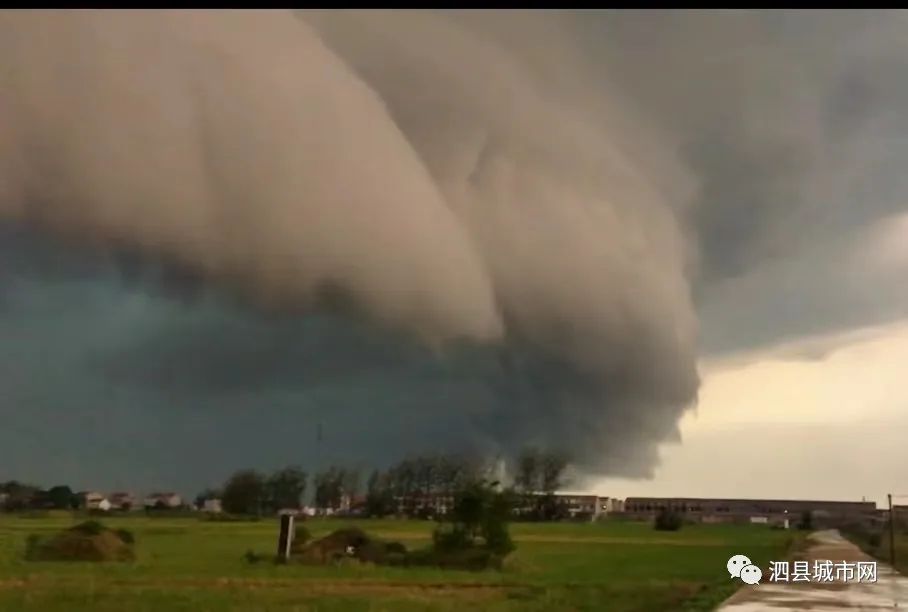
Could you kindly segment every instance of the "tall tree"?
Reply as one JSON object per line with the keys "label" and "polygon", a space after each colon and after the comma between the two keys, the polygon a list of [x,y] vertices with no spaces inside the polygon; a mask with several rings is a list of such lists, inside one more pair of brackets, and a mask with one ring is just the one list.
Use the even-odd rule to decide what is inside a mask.
{"label": "tall tree", "polygon": [[266,481],[266,488],[267,504],[271,510],[276,511],[283,509],[299,507],[306,488],[307,480],[307,473],[297,466],[288,466],[273,473]]}
{"label": "tall tree", "polygon": [[564,473],[568,464],[567,456],[563,453],[556,451],[549,451],[542,455],[540,472],[542,496],[540,500],[539,513],[544,520],[554,520],[562,517],[564,510],[559,503],[555,494],[557,490],[565,485]]}
{"label": "tall tree", "polygon": [[366,512],[367,516],[380,518],[385,516],[394,512],[394,499],[387,474],[374,470],[367,481]]}
{"label": "tall tree", "polygon": [[75,495],[69,486],[63,485],[58,485],[48,489],[46,497],[50,504],[55,509],[72,509],[76,503]]}
{"label": "tall tree", "polygon": [[222,504],[225,511],[233,514],[260,515],[263,509],[265,493],[265,481],[261,474],[253,470],[240,470],[233,474],[224,485]]}
{"label": "tall tree", "polygon": [[314,494],[314,499],[316,507],[323,509],[337,510],[340,506],[344,492],[344,480],[346,476],[345,470],[336,466],[331,466],[326,470],[316,473],[313,484],[315,489]]}
{"label": "tall tree", "polygon": [[541,490],[545,493],[550,494],[555,492],[566,484],[564,474],[568,464],[568,458],[564,453],[557,451],[551,451],[543,454],[540,468],[541,486]]}
{"label": "tall tree", "polygon": [[527,447],[517,457],[514,481],[515,486],[521,493],[528,494],[532,494],[541,490],[541,479],[540,475],[542,459],[540,451],[534,447]]}

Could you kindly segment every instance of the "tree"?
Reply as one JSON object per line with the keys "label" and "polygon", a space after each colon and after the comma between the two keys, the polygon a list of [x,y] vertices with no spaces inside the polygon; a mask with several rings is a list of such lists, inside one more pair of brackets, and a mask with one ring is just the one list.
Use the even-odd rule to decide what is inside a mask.
{"label": "tree", "polygon": [[521,504],[521,509],[537,520],[552,520],[562,517],[563,511],[556,496],[556,491],[565,485],[564,473],[568,465],[567,455],[557,451],[543,451],[533,447],[527,447],[517,457],[514,482]]}
{"label": "tree", "polygon": [[394,500],[387,474],[374,470],[370,476],[367,483],[366,508],[366,515],[370,517],[383,517],[394,512]]}
{"label": "tree", "polygon": [[55,509],[69,509],[74,507],[73,505],[76,497],[70,487],[63,485],[58,485],[50,488],[47,492],[46,497],[50,504]]}
{"label": "tree", "polygon": [[541,483],[541,490],[545,493],[550,494],[555,492],[565,485],[564,473],[568,464],[567,456],[563,453],[555,451],[544,453],[541,457],[540,473]]}
{"label": "tree", "polygon": [[347,477],[345,471],[341,468],[332,465],[330,468],[316,474],[314,478],[314,484],[315,490],[314,499],[316,507],[324,509],[336,509],[340,507],[342,498],[344,494],[344,482]]}
{"label": "tree", "polygon": [[657,514],[654,526],[656,530],[665,531],[676,531],[680,529],[683,523],[683,518],[681,514],[669,508],[664,508]]}
{"label": "tree", "polygon": [[541,489],[540,467],[541,469],[541,453],[535,448],[531,447],[523,450],[517,458],[514,482],[516,489],[526,495],[530,495]]}
{"label": "tree", "polygon": [[506,524],[512,511],[513,499],[510,491],[501,492],[497,490],[498,483],[484,479],[469,483],[456,493],[454,506],[449,518],[449,523],[440,525],[432,535],[436,550],[449,551],[476,547],[480,538],[483,547],[499,555],[504,555],[515,549]]}
{"label": "tree", "polygon": [[306,488],[307,480],[307,474],[297,466],[288,466],[273,473],[266,482],[267,506],[273,511],[289,508],[298,508]]}
{"label": "tree", "polygon": [[351,501],[359,492],[361,476],[360,471],[355,468],[345,468],[341,470],[340,478],[341,494],[349,497]]}
{"label": "tree", "polygon": [[554,451],[545,453],[541,457],[540,473],[542,497],[539,501],[538,516],[544,520],[555,520],[563,517],[563,509],[559,504],[555,493],[560,488],[564,486],[565,482],[563,474],[568,464],[567,457],[561,452]]}
{"label": "tree", "polygon": [[4,508],[8,511],[18,511],[28,509],[32,500],[39,491],[38,487],[13,480],[0,485],[0,492],[7,494]]}
{"label": "tree", "polygon": [[264,477],[254,470],[240,470],[233,474],[224,485],[222,503],[224,510],[229,513],[236,514],[257,515],[261,514],[264,501],[265,487]]}

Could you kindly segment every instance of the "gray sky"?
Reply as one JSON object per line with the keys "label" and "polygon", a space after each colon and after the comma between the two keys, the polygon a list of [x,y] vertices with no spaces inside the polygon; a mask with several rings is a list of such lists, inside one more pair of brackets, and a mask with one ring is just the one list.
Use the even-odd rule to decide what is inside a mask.
{"label": "gray sky", "polygon": [[[100,488],[176,488],[190,494],[240,468],[349,461],[369,466],[395,461],[407,452],[470,447],[508,454],[527,442],[568,447],[604,494],[667,494],[880,499],[898,476],[887,467],[908,459],[892,433],[904,424],[908,305],[908,181],[898,162],[908,156],[905,13],[694,12],[507,15],[467,14],[312,13],[262,17],[260,36],[216,15],[139,23],[121,15],[101,37],[84,22],[32,21],[28,28],[57,28],[58,39],[88,50],[71,84],[25,80],[72,54],[38,56],[24,35],[2,54],[18,105],[21,147],[0,148],[0,405],[0,477]],[[319,282],[337,285],[358,316],[327,302],[322,314],[301,316]],[[108,150],[51,127],[60,116],[93,124],[110,140]],[[106,47],[159,69],[125,77],[103,61]],[[167,87],[159,102],[127,111],[116,102],[139,87]],[[238,63],[231,72],[187,42],[204,34]],[[196,131],[178,129],[169,117],[190,107],[203,116]],[[126,140],[137,120],[169,138]],[[298,110],[314,91],[329,102],[319,116]],[[481,342],[439,350],[436,339],[463,334]],[[232,92],[215,112],[201,102],[198,93]],[[167,54],[136,33],[175,36]],[[318,43],[326,48],[324,65],[298,58]],[[71,247],[47,236],[76,226]],[[348,120],[380,130],[344,134]],[[28,31],[7,14],[0,27]]]}

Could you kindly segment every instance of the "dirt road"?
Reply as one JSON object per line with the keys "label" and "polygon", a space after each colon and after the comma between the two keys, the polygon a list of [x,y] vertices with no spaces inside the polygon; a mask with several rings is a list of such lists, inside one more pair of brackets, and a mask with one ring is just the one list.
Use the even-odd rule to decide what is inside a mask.
{"label": "dirt road", "polygon": [[[722,612],[755,612],[762,611],[777,612],[809,610],[816,612],[840,612],[844,610],[861,610],[868,611],[900,609],[908,611],[908,578],[894,572],[889,565],[879,562],[877,566],[877,582],[850,580],[846,582],[839,579],[833,582],[769,582],[769,570],[765,568],[761,584],[743,587],[717,609]],[[809,536],[810,544],[806,552],[798,558],[809,560],[812,573],[813,560],[828,560],[838,563],[843,562],[874,561],[856,546],[843,538],[838,531],[831,530],[813,533]]]}

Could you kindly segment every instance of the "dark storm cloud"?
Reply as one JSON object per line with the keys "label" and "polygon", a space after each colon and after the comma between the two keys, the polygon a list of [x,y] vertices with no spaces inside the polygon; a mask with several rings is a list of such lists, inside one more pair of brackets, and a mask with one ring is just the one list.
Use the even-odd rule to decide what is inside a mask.
{"label": "dark storm cloud", "polygon": [[[887,15],[724,13],[450,14],[302,13],[320,39],[269,16],[287,47],[216,20],[143,24],[114,16],[138,42],[112,36],[117,49],[142,52],[142,28],[172,28],[186,38],[168,56],[148,81],[168,88],[159,106],[202,121],[198,131],[112,104],[98,115],[94,103],[73,105],[97,126],[157,125],[159,134],[104,133],[119,157],[107,159],[81,140],[90,168],[54,153],[54,136],[69,144],[78,134],[37,125],[31,135],[42,144],[42,214],[77,202],[92,214],[80,229],[85,248],[67,247],[11,223],[0,227],[0,413],[9,426],[0,431],[3,464],[16,476],[128,486],[201,487],[236,467],[343,460],[382,464],[410,451],[472,448],[509,454],[526,443],[569,448],[583,472],[645,477],[656,464],[658,443],[677,437],[677,421],[697,395],[695,324],[690,295],[695,290],[706,349],[722,351],[901,316],[898,265],[861,271],[859,253],[875,240],[857,229],[905,209],[904,146],[906,86],[900,29]],[[318,120],[298,121],[292,75],[314,69],[302,59],[278,60],[300,35],[331,66],[318,94],[357,102]],[[198,55],[186,41],[201,33],[247,55],[249,70],[275,61],[289,83],[270,83],[268,104],[243,97],[253,77]],[[385,327],[327,312],[302,317],[259,310],[255,306],[305,302],[327,282]],[[491,344],[422,344],[409,333],[405,312],[416,312],[416,336],[492,338]],[[337,165],[300,179],[285,158],[305,167],[317,143]],[[202,201],[197,213],[219,220],[217,237],[173,202]],[[249,167],[234,164],[235,147],[255,149]],[[81,199],[59,198],[53,175],[63,180]],[[226,86],[231,96],[224,115],[210,101]],[[342,125],[350,112],[363,119],[355,138]],[[44,83],[32,92],[49,106],[57,95]],[[369,203],[379,214],[336,205],[337,201]],[[21,162],[0,144],[0,168]],[[322,211],[331,222],[314,229],[306,225]],[[307,184],[305,206],[288,196]],[[13,180],[0,186],[0,198],[20,188]],[[372,172],[388,161],[391,179]],[[307,256],[330,251],[315,267]],[[108,86],[136,77],[117,73]],[[263,112],[244,114],[240,100]],[[341,183],[348,199],[331,199]],[[315,443],[320,422],[326,439]]]}

